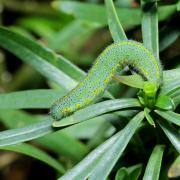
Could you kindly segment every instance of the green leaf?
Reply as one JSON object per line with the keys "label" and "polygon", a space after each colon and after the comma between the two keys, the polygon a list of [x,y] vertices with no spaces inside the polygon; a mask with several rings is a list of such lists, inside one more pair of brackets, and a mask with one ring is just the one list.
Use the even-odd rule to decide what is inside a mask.
{"label": "green leaf", "polygon": [[17,22],[18,26],[23,27],[31,32],[32,32],[37,35],[49,41],[49,39],[53,38],[55,31],[54,33],[54,29],[58,29],[62,27],[62,22],[63,21],[59,22],[60,20],[61,19],[57,18],[38,16],[29,15],[29,16],[22,17],[18,18]]}
{"label": "green leaf", "polygon": [[[84,3],[72,1],[54,1],[52,4],[54,8],[66,13],[74,16],[79,19],[86,21],[93,22],[95,22],[102,26],[108,25],[107,24],[107,19],[105,15],[106,13],[105,7],[100,5],[89,3]],[[128,27],[126,26],[131,26],[140,24],[140,11],[135,9],[122,8],[118,8],[117,11],[118,16],[119,16],[122,21],[122,25]],[[134,17],[134,19],[133,20],[129,17]],[[129,16],[126,15],[129,14]]]}
{"label": "green leaf", "polygon": [[166,71],[163,72],[163,85],[160,90],[160,95],[170,95],[170,97],[172,93],[180,89],[180,68],[175,68],[177,69],[174,69]]}
{"label": "green leaf", "polygon": [[[82,123],[71,126],[63,130],[62,131],[66,133],[71,136],[72,136],[77,139],[93,139],[91,140],[95,139],[93,138],[95,133],[99,130],[104,123],[107,124],[106,116],[107,117],[109,117],[108,114],[104,114],[106,115],[99,116],[94,118],[89,121],[86,121]],[[113,117],[115,116],[114,114]]]}
{"label": "green leaf", "polygon": [[42,90],[30,90],[15,92],[10,93],[0,94],[0,109],[19,109],[36,108],[50,108],[54,101],[66,94],[65,91],[61,90],[55,90],[46,89]]}
{"label": "green leaf", "polygon": [[129,98],[125,98],[127,99],[123,99],[109,100],[105,101],[95,104],[89,106],[76,112],[70,116],[69,116],[66,118],[61,119],[60,121],[56,121],[53,123],[53,127],[62,127],[71,125],[79,123],[92,118],[103,114],[109,112],[121,109],[132,107],[140,107],[140,104],[137,99]]}
{"label": "green leaf", "polygon": [[129,180],[127,169],[123,167],[124,168],[120,168],[116,174],[115,179],[116,180]]}
{"label": "green leaf", "polygon": [[[85,77],[86,73],[79,68],[73,64],[68,60],[62,56],[61,55],[57,55],[57,59],[54,63],[52,60],[52,64],[54,65],[63,72],[69,76],[77,81],[80,81]],[[54,52],[52,50],[52,52],[54,56]]]}
{"label": "green leaf", "polygon": [[105,0],[106,10],[107,8],[108,23],[110,31],[114,41],[117,42],[125,40],[127,40],[127,38],[120,22],[115,9],[114,5],[112,0]]}
{"label": "green leaf", "polygon": [[180,11],[180,2],[178,2],[177,5],[177,11]]}
{"label": "green leaf", "polygon": [[176,178],[180,177],[180,154],[175,160],[170,167],[168,171],[168,177],[171,178]]}
{"label": "green leaf", "polygon": [[133,87],[143,89],[144,84],[144,80],[143,79],[140,75],[134,74],[135,75],[123,76],[118,76],[116,75],[112,78],[119,82],[127,85],[131,87]]}
{"label": "green leaf", "polygon": [[172,144],[179,153],[180,153],[180,135],[178,131],[166,121],[162,120],[159,120],[157,121],[164,132]]}
{"label": "green leaf", "polygon": [[[122,152],[123,150],[127,144],[130,138],[134,133],[143,119],[144,117],[144,113],[142,112],[137,115],[128,123],[124,129],[116,134],[106,141],[101,145],[94,150],[84,159],[72,169],[63,176],[64,177],[58,178],[61,180],[69,180],[69,179],[73,180],[86,179],[91,174],[93,170],[96,170],[98,164],[103,164],[101,163],[102,158],[105,158],[107,153],[109,154],[113,144],[113,147],[116,146],[117,142],[121,141],[122,143],[122,148],[120,145],[119,149],[120,147]],[[109,164],[106,164],[102,163],[105,165],[109,167]],[[99,179],[103,179],[102,177]],[[115,155],[114,153],[114,155],[113,158]],[[110,157],[112,156],[107,156]]]}
{"label": "green leaf", "polygon": [[[77,19],[71,22],[62,29],[55,34],[49,42],[48,46],[52,49],[55,50],[57,50],[61,52],[65,52],[69,54],[73,54],[72,53],[71,51],[76,52],[80,49],[95,31],[99,26],[97,23],[85,22],[81,20]],[[72,46],[73,43],[73,50],[72,48],[70,52],[69,50]],[[75,42],[75,43],[72,42],[76,41]],[[63,47],[62,45],[63,43]]]}
{"label": "green leaf", "polygon": [[35,123],[31,125],[29,125],[23,128],[18,128],[10,130],[5,130],[7,131],[0,132],[0,147],[3,146],[15,144],[26,141],[34,139],[45,135],[50,133],[54,132],[54,129],[52,127],[53,120],[51,119],[47,119],[49,120],[45,120],[42,122]]}
{"label": "green leaf", "polygon": [[149,109],[145,107],[144,109],[144,113],[147,120],[149,124],[153,126],[154,127],[155,127],[155,123],[153,119],[149,113],[150,113],[150,110]]}
{"label": "green leaf", "polygon": [[117,5],[119,7],[130,7],[128,8],[132,7],[132,4],[133,0],[115,0],[115,5]]}
{"label": "green leaf", "polygon": [[[163,81],[162,86],[160,90],[160,94],[158,95],[168,95],[168,94],[173,97],[173,93],[178,91],[179,89],[180,91],[180,68],[177,68],[175,69],[163,71]],[[115,76],[114,79],[124,84],[126,84],[133,87],[143,89],[144,82],[141,76],[140,76],[136,74],[132,74],[134,75],[124,76]]]}
{"label": "green leaf", "polygon": [[22,27],[18,26],[10,25],[12,26],[8,26],[8,28],[14,32],[18,33],[31,39],[33,39],[33,35],[27,30]]}
{"label": "green leaf", "polygon": [[[105,121],[99,128],[99,130],[98,128],[96,132],[95,132],[93,137],[97,137],[95,138],[91,138],[88,142],[87,144],[89,148],[97,147],[97,146],[103,142],[104,142],[105,138],[107,134],[107,132],[111,127],[112,129],[112,125],[107,121]],[[110,122],[112,119],[111,117]]]}
{"label": "green leaf", "polygon": [[[180,88],[176,88],[178,89],[172,90],[174,91],[170,93],[170,95],[173,99],[174,103],[176,98],[178,101],[179,97],[178,97],[180,94]],[[180,102],[180,101],[179,100],[179,102]],[[175,104],[176,104],[176,103],[175,102]]]}
{"label": "green leaf", "polygon": [[59,173],[64,174],[65,170],[61,164],[56,160],[50,156],[46,153],[39,149],[29,144],[22,143],[22,144],[13,145],[9,146],[0,147],[1,150],[5,150],[12,151],[24,154],[30,156],[43,162],[49,165],[58,171]]}
{"label": "green leaf", "polygon": [[111,148],[111,146],[115,141],[121,133],[122,132],[119,132],[106,141],[101,145],[95,149],[72,169],[65,174],[64,176],[59,178],[59,180],[70,180],[68,179],[74,180],[85,179],[88,175],[89,174],[93,171],[94,167],[97,163],[98,161],[101,157],[106,151],[109,148]]}
{"label": "green leaf", "polygon": [[[54,1],[52,4],[54,8],[59,10],[60,11],[74,16],[79,19],[81,19],[87,21],[99,23],[99,25],[103,26],[107,25],[107,19],[105,15],[106,10],[104,6],[90,3],[86,3],[71,1]],[[121,20],[121,23],[123,27],[130,27],[141,24],[141,14],[140,9],[136,8],[132,9],[133,8],[116,8],[118,16]],[[176,5],[171,5],[163,6],[158,8],[159,20],[161,21],[165,19],[171,15],[176,12],[177,5],[175,4]]]}
{"label": "green leaf", "polygon": [[143,43],[154,55],[157,59],[158,61],[159,57],[159,48],[158,27],[158,19],[157,6],[157,2],[150,3],[148,2],[143,2],[143,0],[141,2],[142,12],[143,10],[142,23],[142,27]]}
{"label": "green leaf", "polygon": [[42,137],[38,138],[34,140],[33,141],[41,145],[42,146],[47,148],[53,152],[57,154],[62,156],[62,155],[67,157],[69,160],[69,158],[75,162],[78,162],[88,153],[89,149],[82,143],[78,140],[73,137],[67,133],[63,131],[57,131],[54,133],[52,133]]}
{"label": "green leaf", "polygon": [[[117,111],[114,113],[109,113],[98,116],[88,121],[86,121],[82,123],[76,124],[67,128],[62,130],[64,132],[78,139],[91,139],[92,141],[96,141],[97,140],[93,138],[95,135],[104,124],[111,124],[108,122],[111,122],[117,120],[118,122],[119,118],[121,118],[129,120],[130,119],[136,114],[140,111],[138,110],[119,110],[121,111]],[[108,136],[109,135],[114,132],[115,128],[111,125],[110,129],[108,131],[112,132],[109,134],[108,132]]]}
{"label": "green leaf", "polygon": [[169,121],[170,122],[171,122],[177,125],[178,126],[180,126],[180,114],[170,111],[165,111],[155,110],[155,112],[163,118]]}
{"label": "green leaf", "polygon": [[[92,105],[84,109],[78,111],[73,114],[73,115],[63,119],[54,123],[54,126],[60,126],[62,127],[82,122],[89,119],[108,112],[123,108],[132,107],[140,107],[138,100],[132,98],[132,99],[111,100]],[[9,145],[34,139],[53,132],[56,130],[52,127],[53,120],[49,117],[49,119],[42,122],[37,123],[30,125],[27,126],[23,128],[19,128],[11,130],[8,130],[0,133],[0,146]]]}
{"label": "green leaf", "polygon": [[156,102],[155,106],[164,110],[174,110],[175,109],[175,105],[173,99],[168,96],[159,95],[156,101]]}
{"label": "green leaf", "polygon": [[180,91],[179,89],[178,94],[177,96],[173,98],[175,106],[177,107],[180,103]]}
{"label": "green leaf", "polygon": [[169,17],[176,13],[177,11],[176,12],[177,3],[172,5],[159,6],[158,9],[158,20],[160,21],[169,19],[167,18]]}
{"label": "green leaf", "polygon": [[[44,47],[38,44],[32,40],[22,36],[5,28],[1,27],[0,28],[0,46],[6,49],[14,54],[22,60],[27,63],[31,65],[39,72],[48,79],[53,81],[65,88],[66,90],[70,90],[74,88],[77,84],[77,82],[71,78],[62,71],[61,71],[56,67],[52,64],[57,64],[57,60],[58,62],[60,59],[60,55],[58,58],[55,53]],[[61,59],[65,60],[63,58],[63,57]]]}
{"label": "green leaf", "polygon": [[[81,70],[71,63],[67,61],[68,60],[63,57],[54,53],[54,52],[47,48],[42,46],[34,41],[20,35],[5,28],[1,27],[0,28],[0,46],[8,50],[25,62],[31,65],[44,76],[60,85],[67,91],[71,90],[76,86],[78,82],[76,81],[82,80],[82,79],[85,75],[85,73]],[[104,95],[112,98],[112,97],[107,91]]]}
{"label": "green leaf", "polygon": [[127,168],[129,175],[130,179],[134,180],[138,180],[142,170],[142,165],[141,164],[137,164],[137,165],[132,166],[128,168]]}
{"label": "green leaf", "polygon": [[141,164],[137,164],[139,165],[135,165],[127,168],[123,167],[119,169],[117,173],[116,172],[115,180],[138,180],[138,178],[141,172],[142,166]]}
{"label": "green leaf", "polygon": [[0,109],[0,121],[9,129],[21,128],[26,126],[29,125],[39,122],[42,122],[40,118],[38,116],[34,116],[29,114],[26,112],[22,110],[5,109]]}
{"label": "green leaf", "polygon": [[174,79],[174,83],[172,80],[168,85],[166,81],[165,83],[162,87],[161,93],[159,94],[166,95],[174,97],[174,93],[177,91],[178,93],[180,90],[180,81],[179,80],[175,81]]}
{"label": "green leaf", "polygon": [[111,171],[117,161],[123,152],[127,145],[130,140],[144,118],[144,112],[140,112],[131,120],[130,121],[122,131],[121,129],[121,133],[117,139],[111,146],[103,155],[96,165],[93,172],[90,174],[89,179],[91,180],[98,179],[105,180]]}
{"label": "green leaf", "polygon": [[[57,154],[66,156],[70,158],[75,161],[82,159],[88,151],[88,148],[82,143],[77,140],[66,132],[61,131],[57,131],[57,132],[50,134],[47,135],[33,140],[35,142]],[[21,128],[28,125],[44,120],[44,117],[42,118],[38,116],[33,116],[29,114],[26,112],[19,110],[0,110],[0,120],[6,127],[11,129],[14,128]]]}
{"label": "green leaf", "polygon": [[156,145],[149,159],[145,172],[144,177],[143,175],[143,180],[158,180],[159,178],[160,171],[162,159],[163,154],[164,150],[164,146],[162,145]]}

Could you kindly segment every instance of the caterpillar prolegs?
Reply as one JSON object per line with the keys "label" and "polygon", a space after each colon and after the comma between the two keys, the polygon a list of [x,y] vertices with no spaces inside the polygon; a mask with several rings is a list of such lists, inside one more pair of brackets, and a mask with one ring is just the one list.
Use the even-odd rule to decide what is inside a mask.
{"label": "caterpillar prolegs", "polygon": [[65,96],[57,100],[52,106],[50,110],[50,113],[55,120],[59,120],[64,117],[88,105],[96,99],[99,95],[103,93],[109,83],[116,72],[118,68],[122,69],[126,66],[129,66],[129,68],[135,69],[137,73],[143,77],[146,83],[145,84],[144,93],[149,97],[154,96],[156,92],[151,92],[151,88],[148,88],[153,86],[155,91],[158,89],[161,83],[162,75],[162,71],[161,66],[149,50],[144,47],[141,43],[134,41],[127,40],[129,41],[123,41],[109,45],[99,56],[96,60],[94,64],[89,72],[83,81],[79,83],[76,87]]}

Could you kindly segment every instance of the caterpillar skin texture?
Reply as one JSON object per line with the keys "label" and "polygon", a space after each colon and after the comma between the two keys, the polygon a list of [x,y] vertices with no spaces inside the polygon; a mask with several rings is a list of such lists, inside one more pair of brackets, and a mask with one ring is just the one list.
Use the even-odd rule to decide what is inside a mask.
{"label": "caterpillar skin texture", "polygon": [[135,71],[143,77],[147,82],[154,83],[158,88],[161,82],[162,72],[161,67],[159,63],[155,58],[150,51],[145,48],[142,44],[135,41],[120,41],[122,42],[112,44],[109,46],[99,55],[91,69],[83,81],[78,84],[74,89],[65,96],[56,101],[52,106],[50,110],[50,113],[55,120],[59,120],[64,117],[88,105],[93,102],[96,98],[102,94],[111,80],[115,74],[118,68],[122,69],[126,66]]}

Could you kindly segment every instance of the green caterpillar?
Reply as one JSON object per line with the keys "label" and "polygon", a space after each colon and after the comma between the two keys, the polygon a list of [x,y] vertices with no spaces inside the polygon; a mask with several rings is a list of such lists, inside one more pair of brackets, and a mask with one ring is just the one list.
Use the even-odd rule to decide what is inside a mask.
{"label": "green caterpillar", "polygon": [[162,75],[161,65],[159,63],[155,58],[150,51],[145,48],[142,44],[137,42],[128,40],[129,41],[124,41],[117,43],[112,44],[105,49],[99,56],[96,60],[94,64],[84,80],[78,84],[76,88],[75,88],[65,96],[61,98],[54,103],[51,108],[50,113],[55,120],[59,120],[64,117],[90,104],[99,96],[104,92],[108,84],[112,78],[115,74],[118,68],[123,69],[126,65],[131,69],[137,73],[142,76],[146,83],[143,90],[147,98],[151,99],[154,98],[155,94],[161,83]]}

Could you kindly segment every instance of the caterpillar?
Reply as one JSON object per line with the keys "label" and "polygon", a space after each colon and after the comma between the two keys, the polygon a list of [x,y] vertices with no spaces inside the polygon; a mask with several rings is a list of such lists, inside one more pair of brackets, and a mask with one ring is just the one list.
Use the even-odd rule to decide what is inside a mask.
{"label": "caterpillar", "polygon": [[107,86],[115,74],[118,68],[123,69],[126,65],[130,69],[135,70],[138,74],[142,76],[146,83],[146,92],[144,93],[150,94],[147,84],[154,84],[158,89],[161,83],[162,75],[161,65],[160,64],[148,49],[147,49],[140,43],[135,41],[127,40],[128,41],[123,41],[109,45],[99,56],[83,81],[79,83],[76,87],[65,96],[59,99],[54,103],[50,109],[50,113],[52,117],[56,120],[60,120],[61,118],[65,117],[74,112],[88,105],[94,101],[98,97],[103,94]]}

